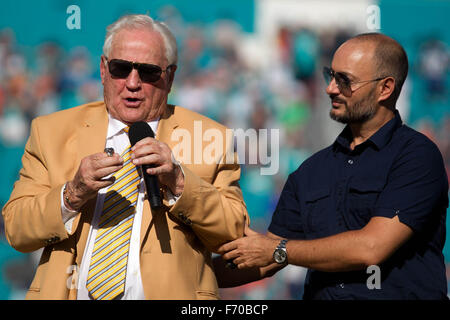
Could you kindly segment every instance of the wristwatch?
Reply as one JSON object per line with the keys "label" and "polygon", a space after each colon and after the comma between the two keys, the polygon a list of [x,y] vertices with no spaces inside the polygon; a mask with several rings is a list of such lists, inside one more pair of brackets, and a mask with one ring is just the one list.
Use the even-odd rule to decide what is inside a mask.
{"label": "wristwatch", "polygon": [[287,263],[287,255],[286,244],[288,240],[286,239],[282,239],[274,251],[273,256],[274,260],[279,264],[283,264]]}

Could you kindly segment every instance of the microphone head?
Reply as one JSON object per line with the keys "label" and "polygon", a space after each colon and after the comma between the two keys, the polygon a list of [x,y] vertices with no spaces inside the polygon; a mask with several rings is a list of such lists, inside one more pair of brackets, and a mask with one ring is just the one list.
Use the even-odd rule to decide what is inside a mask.
{"label": "microphone head", "polygon": [[131,125],[128,134],[131,145],[132,146],[133,146],[139,141],[147,137],[155,138],[154,137],[154,133],[150,126],[146,122],[140,121],[141,122],[136,122]]}

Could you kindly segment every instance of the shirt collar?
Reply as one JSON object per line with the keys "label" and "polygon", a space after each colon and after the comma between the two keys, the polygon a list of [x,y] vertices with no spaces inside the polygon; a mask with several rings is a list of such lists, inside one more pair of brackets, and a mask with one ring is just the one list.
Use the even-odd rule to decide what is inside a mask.
{"label": "shirt collar", "polygon": [[[108,139],[122,132],[125,127],[126,129],[127,125],[119,120],[114,118],[109,114],[108,115],[108,126],[107,139]],[[148,122],[147,122],[150,126],[155,134],[156,135],[158,125],[159,121],[159,116],[158,119]]]}
{"label": "shirt collar", "polygon": [[[402,126],[402,120],[398,110],[394,110],[394,118],[389,121],[385,124],[377,131],[366,141],[372,142],[376,146],[378,150],[382,149],[391,139],[395,130]],[[347,125],[339,135],[336,139],[334,145],[333,143],[334,148],[332,148],[336,151],[337,144],[338,144],[348,149],[350,148],[350,144],[353,139],[352,133],[349,125]]]}
{"label": "shirt collar", "polygon": [[394,118],[389,121],[384,125],[374,134],[369,138],[377,147],[378,149],[382,149],[391,139],[393,135],[396,130],[397,129],[402,126],[402,120],[398,110],[394,110]]}

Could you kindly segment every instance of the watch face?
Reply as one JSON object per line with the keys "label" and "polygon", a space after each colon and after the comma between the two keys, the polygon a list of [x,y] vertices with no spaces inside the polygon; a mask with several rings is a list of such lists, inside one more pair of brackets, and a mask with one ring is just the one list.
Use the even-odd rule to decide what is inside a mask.
{"label": "watch face", "polygon": [[277,263],[281,264],[285,262],[287,257],[285,250],[281,249],[276,249],[274,252],[274,259]]}

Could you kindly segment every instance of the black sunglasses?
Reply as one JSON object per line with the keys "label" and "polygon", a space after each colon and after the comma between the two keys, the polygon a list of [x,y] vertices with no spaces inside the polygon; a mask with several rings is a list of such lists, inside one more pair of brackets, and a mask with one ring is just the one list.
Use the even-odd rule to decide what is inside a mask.
{"label": "black sunglasses", "polygon": [[366,80],[354,82],[348,78],[348,76],[340,72],[336,72],[332,69],[324,66],[323,71],[323,75],[327,85],[331,82],[334,77],[338,88],[340,92],[344,95],[348,97],[352,95],[352,93],[362,87],[362,86],[354,90],[352,88],[353,84],[369,82],[378,81],[382,79],[386,78],[386,76],[377,78],[376,79]]}
{"label": "black sunglasses", "polygon": [[133,69],[137,69],[140,79],[144,82],[151,83],[159,80],[161,76],[162,72],[165,72],[175,65],[170,65],[164,70],[160,67],[156,65],[150,64],[133,62],[125,60],[119,59],[113,59],[109,60],[105,57],[108,64],[108,68],[110,73],[113,77],[121,78],[122,79],[127,78]]}

